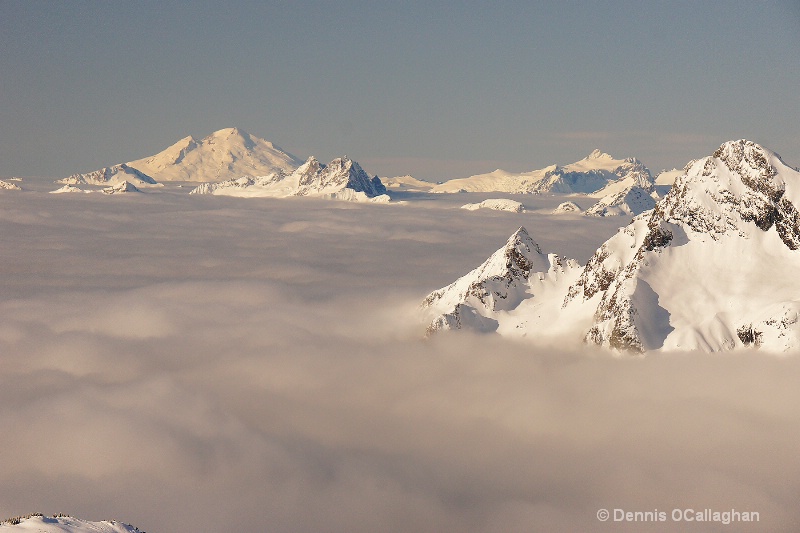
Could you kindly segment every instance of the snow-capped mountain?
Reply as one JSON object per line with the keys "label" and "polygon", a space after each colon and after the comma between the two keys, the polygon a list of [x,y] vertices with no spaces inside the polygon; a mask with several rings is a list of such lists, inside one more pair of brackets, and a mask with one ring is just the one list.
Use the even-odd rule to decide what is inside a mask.
{"label": "snow-capped mountain", "polygon": [[52,517],[47,517],[37,514],[24,517],[19,517],[0,522],[0,532],[71,533],[145,533],[133,526],[115,521],[87,521],[68,516],[59,515]]}
{"label": "snow-capped mountain", "polygon": [[211,182],[243,177],[264,176],[278,171],[291,172],[302,162],[268,141],[254,136],[238,128],[226,128],[215,132],[199,141],[189,135],[156,155],[129,162],[128,166],[138,169],[159,181],[186,181]]}
{"label": "snow-capped mountain", "polygon": [[96,185],[117,185],[124,182],[129,182],[141,186],[155,186],[159,185],[152,177],[126,164],[119,164],[95,171],[82,174],[74,174],[68,177],[56,181],[56,183],[60,183],[68,185],[77,185],[81,184]]}
{"label": "snow-capped mountain", "polygon": [[575,214],[581,212],[581,208],[575,203],[571,201],[566,201],[558,205],[552,212],[552,214]]}
{"label": "snow-capped mountain", "polygon": [[49,192],[52,194],[75,193],[82,193],[87,192],[75,186],[66,184],[57,189]]}
{"label": "snow-capped mountain", "polygon": [[102,193],[109,195],[116,194],[135,193],[142,192],[130,182],[124,181],[122,182],[102,189]]}
{"label": "snow-capped mountain", "polygon": [[[565,269],[559,279],[530,275],[531,269],[508,269],[503,285],[514,288],[513,304],[497,307],[467,291],[452,289],[457,284],[469,286],[483,282],[479,271],[474,271],[447,288],[430,294],[422,306],[437,312],[428,331],[477,325],[475,329],[513,336],[572,338],[622,351],[641,352],[652,350],[727,350],[749,346],[777,352],[800,347],[800,278],[794,274],[800,270],[800,172],[786,165],[778,155],[748,140],[726,142],[713,155],[690,163],[665,197],[600,246],[583,269]],[[444,300],[440,293],[465,295]],[[468,315],[471,320],[456,319]]]}
{"label": "snow-capped mountain", "polygon": [[415,178],[409,175],[387,178],[381,178],[381,180],[387,189],[406,192],[428,192],[437,184]]}
{"label": "snow-capped mountain", "polygon": [[493,172],[460,179],[449,180],[432,188],[430,192],[441,193],[470,192],[497,192],[538,194],[545,193],[556,193],[561,194],[580,193],[587,194],[596,192],[612,184],[620,182],[620,188],[636,185],[645,186],[652,183],[652,178],[648,169],[636,158],[615,159],[608,154],[595,149],[588,157],[566,166],[553,165],[526,173],[511,173],[498,169]]}
{"label": "snow-capped mountain", "polygon": [[422,308],[435,317],[428,327],[428,334],[441,330],[468,328],[483,332],[496,331],[499,325],[500,316],[513,309],[530,296],[531,287],[541,288],[550,285],[557,286],[574,279],[581,268],[577,262],[552,254],[545,254],[524,227],[520,227],[508,240],[506,244],[481,265],[451,284],[428,295],[422,303]]}
{"label": "snow-capped mountain", "polygon": [[504,199],[488,199],[478,203],[473,203],[462,205],[460,209],[473,210],[485,209],[520,213],[525,212],[525,206],[520,202],[508,199]]}
{"label": "snow-capped mountain", "polygon": [[243,177],[218,183],[205,183],[192,190],[189,194],[207,194],[249,197],[274,197],[305,196],[324,197],[343,200],[358,201],[385,202],[389,201],[385,188],[378,177],[370,177],[357,162],[345,157],[332,160],[328,165],[321,164],[315,157],[310,157],[304,164],[288,175],[280,170],[269,175],[252,178]]}
{"label": "snow-capped mountain", "polygon": [[630,216],[637,215],[654,207],[656,202],[649,191],[637,185],[632,185],[620,191],[611,193],[603,197],[595,204],[585,211],[585,216],[616,216],[623,215]]}

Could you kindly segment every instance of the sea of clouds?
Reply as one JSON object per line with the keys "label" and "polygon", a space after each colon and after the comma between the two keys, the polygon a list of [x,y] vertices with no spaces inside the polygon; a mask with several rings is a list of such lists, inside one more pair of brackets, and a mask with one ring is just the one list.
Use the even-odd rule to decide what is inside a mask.
{"label": "sea of clouds", "polygon": [[[66,513],[88,519],[119,519],[152,533],[268,531],[277,532],[469,531],[482,532],[580,531],[797,531],[799,524],[800,357],[758,354],[662,354],[641,358],[618,357],[575,343],[543,347],[469,334],[443,334],[427,340],[416,307],[424,296],[480,264],[523,223],[542,248],[586,261],[596,247],[626,221],[550,216],[534,209],[525,214],[467,212],[457,207],[479,197],[410,197],[409,205],[383,206],[300,199],[244,199],[188,196],[182,188],[126,196],[52,195],[30,190],[0,194],[0,518],[35,512]],[[760,524],[716,524],[599,522],[597,510],[668,511],[678,508],[757,511]],[[543,209],[556,206],[555,199],[539,198]]]}

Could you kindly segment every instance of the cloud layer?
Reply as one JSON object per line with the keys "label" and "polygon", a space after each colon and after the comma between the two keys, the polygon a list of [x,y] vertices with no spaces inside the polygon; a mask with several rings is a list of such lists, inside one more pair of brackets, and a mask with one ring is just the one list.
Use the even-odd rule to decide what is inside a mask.
{"label": "cloud layer", "polygon": [[0,301],[0,451],[0,515],[65,512],[91,519],[116,518],[153,532],[228,531],[680,531],[688,524],[598,522],[598,508],[646,511],[682,508],[759,511],[759,527],[692,524],[697,531],[796,531],[800,465],[795,453],[800,430],[800,361],[794,356],[669,354],[643,359],[620,359],[583,347],[540,347],[465,334],[444,335],[424,341],[414,307],[423,296],[480,263],[522,223],[545,249],[585,258],[614,229],[605,222],[540,214],[468,213],[433,200],[402,206],[356,206],[320,201],[201,199],[165,194],[126,198],[57,198],[25,192],[24,196],[0,196],[0,227],[7,238],[2,258],[3,297]]}

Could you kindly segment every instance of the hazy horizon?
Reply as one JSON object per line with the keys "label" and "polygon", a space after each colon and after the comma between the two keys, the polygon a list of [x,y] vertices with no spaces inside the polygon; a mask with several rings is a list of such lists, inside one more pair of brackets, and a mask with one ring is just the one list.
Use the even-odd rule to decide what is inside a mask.
{"label": "hazy horizon", "polygon": [[325,162],[347,153],[371,173],[390,177],[407,173],[432,182],[501,169],[518,172],[573,162],[598,148],[620,158],[636,156],[655,172],[682,166],[731,139],[748,138],[782,154],[789,161],[800,161],[799,71],[792,67],[800,53],[800,7],[794,2],[699,4],[695,2],[642,3],[625,1],[602,4],[575,2],[493,5],[366,2],[233,2],[221,10],[217,4],[165,2],[54,4],[46,2],[6,0],[0,27],[3,127],[0,133],[0,175],[62,177],[152,155],[189,134],[201,137],[221,128],[238,126],[302,158],[312,155]]}

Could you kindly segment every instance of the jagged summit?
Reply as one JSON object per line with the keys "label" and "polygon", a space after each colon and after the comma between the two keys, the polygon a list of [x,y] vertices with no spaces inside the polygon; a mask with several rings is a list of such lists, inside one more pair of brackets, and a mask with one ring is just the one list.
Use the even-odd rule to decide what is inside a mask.
{"label": "jagged summit", "polygon": [[239,128],[233,127],[219,130],[198,141],[193,136],[187,136],[161,152],[152,156],[129,162],[129,166],[138,169],[159,181],[194,181],[207,182],[218,181],[246,176],[252,177],[265,175],[278,171],[291,172],[301,163],[298,159],[270,142],[252,135]]}
{"label": "jagged summit", "polygon": [[321,164],[313,155],[289,175],[280,170],[269,175],[252,178],[243,177],[218,183],[205,183],[190,192],[193,194],[208,194],[250,197],[277,197],[300,196],[329,197],[335,199],[354,201],[385,202],[390,201],[385,188],[378,177],[370,177],[358,163],[346,157],[336,158],[327,165]]}
{"label": "jagged summit", "polygon": [[355,192],[362,192],[368,197],[373,197],[385,194],[386,190],[379,178],[367,175],[360,165],[346,156],[332,160],[328,165],[321,165],[314,157],[310,157],[307,162],[297,169],[296,173],[299,178],[297,196],[339,193],[342,189],[349,189]]}
{"label": "jagged summit", "polygon": [[[800,347],[800,278],[794,275],[800,268],[800,217],[797,207],[800,196],[800,172],[786,165],[777,154],[748,140],[725,142],[713,155],[692,162],[665,197],[600,246],[584,268],[578,269],[568,285],[552,282],[536,285],[517,277],[523,297],[508,314],[488,310],[480,316],[498,323],[493,330],[506,335],[537,336],[559,329],[568,338],[577,338],[623,352],[696,349],[715,351],[757,346],[773,352]],[[466,321],[446,323],[466,327]]]}
{"label": "jagged summit", "polygon": [[612,160],[613,158],[612,156],[598,149],[595,149],[584,159],[589,160],[594,160],[601,159]]}
{"label": "jagged summit", "polygon": [[434,317],[428,329],[428,334],[441,330],[469,328],[481,331],[496,331],[499,324],[492,316],[495,312],[513,309],[525,299],[530,282],[540,282],[546,279],[557,280],[561,274],[578,266],[576,262],[551,254],[545,255],[524,227],[520,227],[503,246],[478,267],[448,286],[431,293],[426,297],[421,306],[430,315]]}

